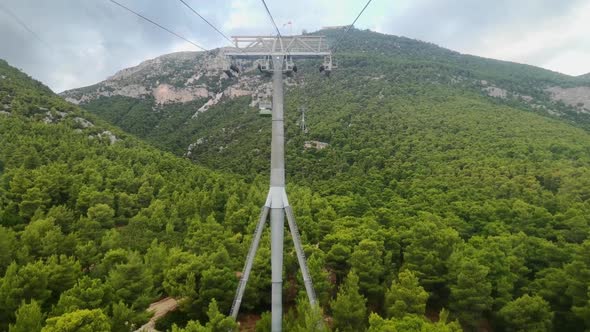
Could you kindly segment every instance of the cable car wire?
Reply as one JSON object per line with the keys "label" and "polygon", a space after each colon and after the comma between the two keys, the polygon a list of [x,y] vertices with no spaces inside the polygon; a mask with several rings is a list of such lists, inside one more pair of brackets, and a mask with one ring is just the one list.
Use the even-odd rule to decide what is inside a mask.
{"label": "cable car wire", "polygon": [[[267,5],[265,0],[262,0],[262,2],[271,21],[277,33],[281,47],[282,47],[283,43],[282,40],[282,36],[278,27]],[[287,47],[286,51],[290,58],[291,54],[291,53]]]}
{"label": "cable car wire", "polygon": [[276,30],[279,37],[280,38],[282,38],[282,36],[278,27],[276,24],[274,19],[265,1],[266,0],[262,0],[262,2],[271,21]]}
{"label": "cable car wire", "polygon": [[232,47],[236,48],[236,49],[245,54],[246,54],[246,52],[239,48],[235,46],[234,42],[226,35],[200,14],[191,6],[185,1],[183,0],[178,0],[183,4],[212,28],[228,41]]}
{"label": "cable car wire", "polygon": [[186,2],[183,0],[178,0],[182,3],[196,15],[199,17],[212,28],[227,40],[232,44],[233,44],[233,41],[227,36],[217,28],[205,18],[201,15],[193,8]]}
{"label": "cable car wire", "polygon": [[339,45],[339,44],[343,38],[344,38],[347,33],[354,25],[363,13],[368,6],[372,1],[373,0],[368,0],[368,1],[360,12],[352,23],[352,24],[347,27],[347,28],[341,35],[334,44],[334,46],[332,49],[333,52],[336,52],[335,51]]}
{"label": "cable car wire", "polygon": [[53,50],[53,48],[50,43],[47,42],[42,38],[12,11],[0,4],[0,10],[2,11],[16,21],[19,25],[33,36],[40,42],[50,49]]}
{"label": "cable car wire", "polygon": [[204,51],[208,51],[204,47],[200,46],[194,42],[193,42],[171,30],[142,15],[114,0],[109,0],[113,3],[132,13],[141,18],[160,28],[173,35],[183,40]]}

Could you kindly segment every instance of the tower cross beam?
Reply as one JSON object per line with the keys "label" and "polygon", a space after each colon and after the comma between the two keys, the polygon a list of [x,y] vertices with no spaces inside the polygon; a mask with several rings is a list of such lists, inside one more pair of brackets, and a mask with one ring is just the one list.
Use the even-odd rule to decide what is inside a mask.
{"label": "tower cross beam", "polygon": [[285,36],[281,37],[273,36],[232,36],[235,48],[227,48],[225,54],[228,56],[240,57],[278,55],[303,56],[321,56],[332,55],[328,47],[324,36],[305,36]]}

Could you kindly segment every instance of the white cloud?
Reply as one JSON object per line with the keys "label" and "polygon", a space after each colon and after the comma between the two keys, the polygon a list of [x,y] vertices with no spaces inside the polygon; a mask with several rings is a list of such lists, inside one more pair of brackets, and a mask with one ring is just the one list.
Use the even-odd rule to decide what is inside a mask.
{"label": "white cloud", "polygon": [[590,57],[590,52],[583,50],[574,50],[572,51],[568,51],[558,54],[547,61],[541,66],[544,68],[574,76],[590,73],[590,65],[589,61]]}
{"label": "white cloud", "polygon": [[268,18],[265,13],[261,10],[262,8],[258,1],[250,0],[232,0],[230,6],[231,10],[227,19],[223,25],[223,29],[230,31],[250,29],[255,31],[259,30],[263,27],[269,26]]}
{"label": "white cloud", "polygon": [[[391,4],[391,13],[377,24],[379,31],[415,38],[435,43],[441,46],[465,53],[534,65],[573,75],[578,75],[590,71],[590,62],[583,58],[590,59],[590,40],[587,35],[590,30],[590,4],[585,0],[523,0],[519,1],[499,0],[486,2],[467,0],[415,0],[410,3],[406,2],[396,8]],[[575,65],[570,62],[575,60]]]}
{"label": "white cloud", "polygon": [[590,22],[588,18],[590,13],[590,2],[580,8],[573,9],[570,15],[546,19],[541,21],[526,29],[511,31],[505,29],[495,35],[489,35],[481,42],[470,49],[466,52],[481,54],[489,57],[532,64],[571,75],[578,75],[590,72],[590,41],[587,36],[590,29]]}

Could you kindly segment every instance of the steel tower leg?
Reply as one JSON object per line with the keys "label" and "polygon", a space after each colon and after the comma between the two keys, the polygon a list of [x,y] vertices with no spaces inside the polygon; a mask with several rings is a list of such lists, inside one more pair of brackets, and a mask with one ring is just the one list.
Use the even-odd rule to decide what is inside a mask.
{"label": "steel tower leg", "polygon": [[245,290],[249,277],[253,264],[257,249],[258,249],[260,241],[263,231],[268,215],[269,211],[269,207],[263,206],[250,248],[247,256],[246,261],[240,280],[233,303],[231,309],[230,315],[236,320]]}
{"label": "steel tower leg", "polygon": [[296,252],[298,260],[302,274],[305,287],[311,307],[313,307],[316,303],[316,297],[315,292],[313,286],[312,279],[307,266],[305,254],[303,250],[301,241],[300,236],[293,212],[290,206],[286,206],[285,211],[287,218],[288,223]]}
{"label": "steel tower leg", "polygon": [[271,209],[271,259],[272,281],[271,306],[271,330],[274,332],[280,332],[282,328],[282,292],[283,252],[284,226],[284,213],[283,209]]}

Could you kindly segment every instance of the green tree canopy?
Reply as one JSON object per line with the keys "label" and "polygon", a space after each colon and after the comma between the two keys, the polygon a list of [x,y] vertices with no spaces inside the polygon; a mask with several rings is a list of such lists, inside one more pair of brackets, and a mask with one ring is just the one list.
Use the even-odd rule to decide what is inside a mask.
{"label": "green tree canopy", "polygon": [[344,332],[362,331],[366,328],[367,322],[367,317],[366,298],[359,293],[359,279],[354,271],[350,271],[340,288],[336,297],[330,304],[331,309],[334,320],[334,328]]}
{"label": "green tree canopy", "polygon": [[459,261],[459,266],[452,272],[453,278],[450,287],[451,292],[450,299],[451,299],[450,306],[451,310],[460,318],[462,322],[471,326],[475,326],[482,317],[485,312],[491,309],[493,300],[491,296],[492,285],[486,278],[489,272],[488,268],[480,264],[474,260],[466,257]]}
{"label": "green tree canopy", "polygon": [[10,324],[8,331],[11,332],[40,332],[44,321],[44,316],[39,305],[33,300],[29,303],[23,302],[16,312],[16,320],[14,324]]}
{"label": "green tree canopy", "polygon": [[47,319],[45,327],[40,331],[45,332],[109,332],[111,331],[109,319],[100,309],[89,310],[87,309],[83,309],[64,314],[63,315]]}
{"label": "green tree canopy", "polygon": [[409,270],[403,270],[398,275],[397,280],[393,280],[391,286],[385,293],[385,311],[388,317],[402,318],[408,314],[414,314],[422,317],[425,314],[426,304],[429,294],[420,285],[417,277]]}
{"label": "green tree canopy", "polygon": [[552,326],[553,313],[548,303],[539,296],[530,296],[526,294],[508,303],[500,310],[498,314],[505,325],[506,331],[513,332],[535,332],[550,331]]}

